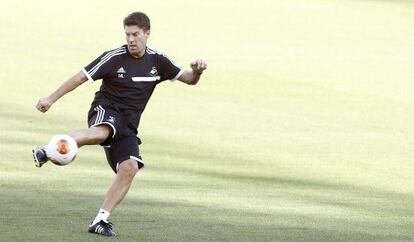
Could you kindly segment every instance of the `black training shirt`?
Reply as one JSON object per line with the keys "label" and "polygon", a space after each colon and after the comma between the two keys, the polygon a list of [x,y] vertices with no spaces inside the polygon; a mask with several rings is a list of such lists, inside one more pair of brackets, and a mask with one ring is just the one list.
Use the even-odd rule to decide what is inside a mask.
{"label": "black training shirt", "polygon": [[147,47],[144,56],[136,58],[130,54],[126,45],[119,48],[105,52],[82,70],[89,80],[94,81],[102,78],[102,83],[99,91],[95,93],[94,104],[107,104],[116,106],[122,114],[128,116],[134,124],[135,128],[138,128],[139,121],[141,114],[144,110],[146,105],[152,94],[156,85],[165,80],[175,81],[181,74],[183,70],[178,66],[165,55]]}

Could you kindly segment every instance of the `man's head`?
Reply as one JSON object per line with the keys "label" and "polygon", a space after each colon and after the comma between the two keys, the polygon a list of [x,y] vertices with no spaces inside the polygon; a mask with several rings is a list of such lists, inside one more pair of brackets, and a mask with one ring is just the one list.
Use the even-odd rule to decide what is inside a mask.
{"label": "man's head", "polygon": [[144,55],[146,46],[147,40],[150,34],[150,21],[147,15],[141,12],[135,12],[128,15],[123,21],[126,38],[127,43],[129,52],[135,57],[140,57]]}

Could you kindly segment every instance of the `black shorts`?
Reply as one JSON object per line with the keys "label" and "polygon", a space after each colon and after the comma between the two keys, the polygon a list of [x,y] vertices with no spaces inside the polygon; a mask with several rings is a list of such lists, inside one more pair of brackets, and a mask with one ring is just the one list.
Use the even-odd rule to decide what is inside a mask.
{"label": "black shorts", "polygon": [[109,147],[104,147],[108,163],[116,174],[118,170],[118,166],[125,160],[131,159],[136,161],[139,169],[144,168],[144,163],[141,156],[139,154],[139,141],[138,137],[131,136],[129,137],[125,137],[115,142]]}
{"label": "black shorts", "polygon": [[105,124],[110,126],[112,129],[111,135],[103,143],[99,144],[104,147],[108,163],[116,174],[117,172],[119,164],[126,160],[131,159],[136,160],[139,168],[140,169],[144,167],[144,163],[139,153],[139,146],[141,143],[140,139],[136,135],[136,130],[132,130],[125,122],[121,113],[117,108],[103,105],[97,105],[90,108],[88,115],[88,123],[89,127],[92,127]]}

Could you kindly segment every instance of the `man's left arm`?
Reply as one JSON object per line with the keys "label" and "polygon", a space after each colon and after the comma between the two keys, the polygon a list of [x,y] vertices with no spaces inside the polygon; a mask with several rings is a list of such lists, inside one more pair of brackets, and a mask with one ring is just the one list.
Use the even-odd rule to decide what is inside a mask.
{"label": "man's left arm", "polygon": [[196,85],[199,80],[204,70],[207,69],[207,62],[202,59],[197,59],[190,64],[191,69],[189,70],[184,70],[182,73],[178,78],[178,80],[187,84],[192,85]]}

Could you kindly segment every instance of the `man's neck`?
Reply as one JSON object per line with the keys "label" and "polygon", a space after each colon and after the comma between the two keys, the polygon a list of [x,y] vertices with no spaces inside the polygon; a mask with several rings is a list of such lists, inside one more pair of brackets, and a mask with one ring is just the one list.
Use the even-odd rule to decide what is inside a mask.
{"label": "man's neck", "polygon": [[144,56],[146,50],[146,46],[143,50],[138,53],[133,53],[129,50],[128,50],[132,57],[133,56],[135,58],[140,58]]}

